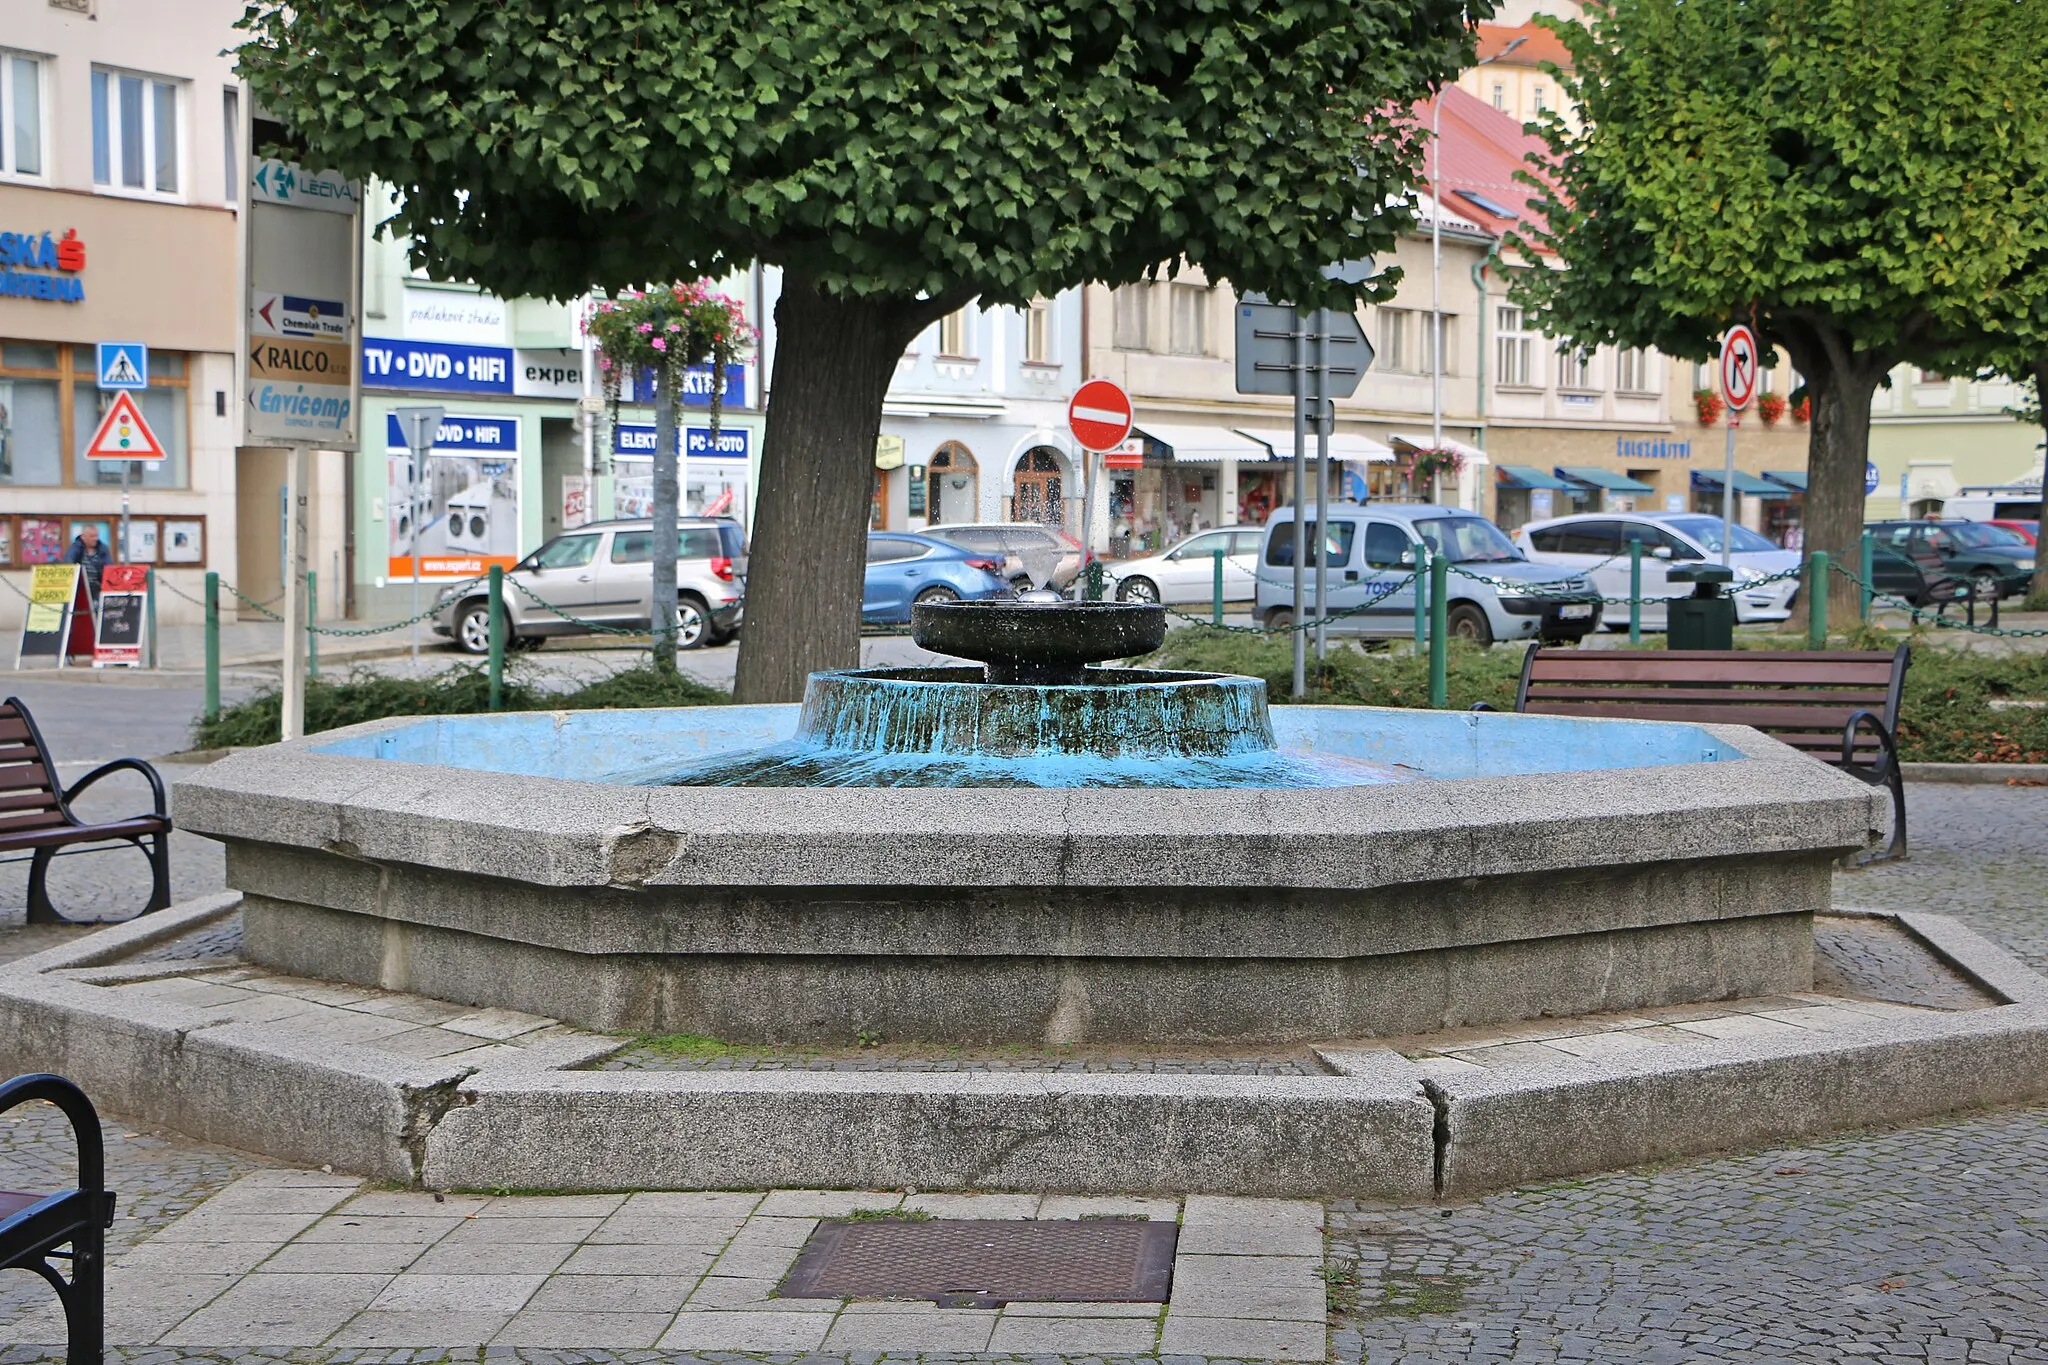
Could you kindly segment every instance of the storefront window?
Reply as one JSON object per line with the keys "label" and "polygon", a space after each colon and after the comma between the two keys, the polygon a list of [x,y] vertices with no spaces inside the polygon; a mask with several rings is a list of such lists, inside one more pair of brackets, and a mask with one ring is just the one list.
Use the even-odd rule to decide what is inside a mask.
{"label": "storefront window", "polygon": [[[120,483],[118,463],[85,460],[82,450],[96,429],[105,405],[95,383],[95,352],[92,346],[0,341],[0,484],[27,487],[96,487]],[[151,353],[151,389],[136,395],[139,408],[169,455],[152,469],[140,462],[131,465],[131,486],[142,488],[181,488],[188,485],[189,441],[187,357],[179,353]],[[62,454],[67,448],[74,453],[68,465]]]}

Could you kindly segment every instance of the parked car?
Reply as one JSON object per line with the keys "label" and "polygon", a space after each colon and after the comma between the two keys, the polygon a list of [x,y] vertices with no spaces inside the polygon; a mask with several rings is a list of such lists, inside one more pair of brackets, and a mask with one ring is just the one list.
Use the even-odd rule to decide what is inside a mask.
{"label": "parked car", "polygon": [[[587,525],[552,538],[506,573],[504,597],[513,644],[532,647],[551,637],[592,634],[590,625],[647,630],[652,620],[651,521],[623,520]],[[745,534],[737,521],[691,517],[679,523],[677,647],[692,649],[729,640],[740,628],[746,563]],[[443,591],[431,628],[473,655],[489,649],[489,605],[484,585],[476,582]],[[568,615],[550,611],[537,597]]]}
{"label": "parked car", "polygon": [[2026,593],[2035,565],[2035,548],[2020,542],[2014,533],[1972,521],[1891,521],[1868,524],[1878,543],[1911,560],[1931,549],[1952,577],[1966,580],[1979,601]]}
{"label": "parked car", "polygon": [[1985,524],[1999,527],[2013,532],[2021,537],[2028,546],[2038,545],[2038,540],[2040,523],[2038,519],[1997,519],[1989,521]]}
{"label": "parked car", "polygon": [[1020,592],[1035,587],[1027,562],[1058,556],[1048,586],[1063,593],[1081,572],[1082,553],[1080,542],[1057,527],[1021,522],[996,523],[958,523],[929,526],[921,533],[979,553],[1002,557],[1004,578]]}
{"label": "parked car", "polygon": [[[1495,524],[1463,509],[1434,505],[1334,503],[1328,507],[1329,531],[1319,538],[1327,555],[1327,608],[1332,614],[1361,605],[1416,568],[1423,545],[1472,574],[1513,585],[1503,588],[1458,572],[1448,576],[1447,624],[1452,635],[1478,643],[1539,638],[1545,642],[1576,642],[1595,628],[1599,597],[1584,576],[1559,567],[1530,562]],[[1271,628],[1293,623],[1294,508],[1279,508],[1265,529],[1257,570],[1255,612]],[[1411,632],[1417,594],[1411,581],[1361,613],[1329,622],[1331,633],[1397,637]],[[1315,566],[1312,558],[1306,566],[1311,594]]]}
{"label": "parked car", "polygon": [[[1667,583],[1667,573],[1675,564],[1720,560],[1722,521],[1700,513],[1580,513],[1528,524],[1516,531],[1515,541],[1532,560],[1572,569],[1588,576],[1604,598],[1625,599],[1630,595],[1630,540],[1643,543],[1642,596],[1665,599],[1691,596],[1691,583]],[[1754,531],[1736,524],[1731,529],[1729,564],[1737,576],[1733,589],[1738,622],[1780,621],[1789,619],[1799,586],[1797,577],[1758,584],[1759,580],[1800,567],[1801,555],[1781,548]],[[1643,604],[1641,618],[1644,628],[1661,631],[1667,624],[1667,609],[1662,600]],[[1626,627],[1630,611],[1625,600],[1604,606],[1602,624]]]}
{"label": "parked car", "polygon": [[1255,596],[1258,552],[1264,533],[1259,527],[1233,527],[1201,532],[1189,537],[1160,554],[1105,564],[1116,600],[1175,605],[1212,603],[1215,591],[1215,555],[1223,552],[1223,596],[1226,601],[1250,600]]}
{"label": "parked car", "polygon": [[1011,586],[1002,571],[1004,562],[993,554],[968,550],[931,536],[905,533],[871,533],[868,538],[862,614],[865,621],[880,623],[908,623],[914,603],[971,601],[1011,595]]}

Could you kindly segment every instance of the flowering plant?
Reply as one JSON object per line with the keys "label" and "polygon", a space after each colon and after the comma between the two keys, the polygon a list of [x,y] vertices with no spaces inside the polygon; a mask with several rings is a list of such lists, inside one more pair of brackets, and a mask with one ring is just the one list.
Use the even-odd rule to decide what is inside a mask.
{"label": "flowering plant", "polygon": [[1773,392],[1759,393],[1756,401],[1759,414],[1765,425],[1774,425],[1785,416],[1787,409],[1787,400],[1783,395]]}
{"label": "flowering plant", "polygon": [[1803,391],[1793,400],[1790,410],[1793,418],[1796,422],[1803,423],[1808,422],[1811,416],[1810,399]]}
{"label": "flowering plant", "polygon": [[1704,426],[1715,425],[1721,418],[1725,409],[1724,401],[1714,389],[1702,388],[1694,391],[1693,398],[1699,423]]}
{"label": "flowering plant", "polygon": [[1413,477],[1416,483],[1433,490],[1437,479],[1447,475],[1455,475],[1463,469],[1465,461],[1463,454],[1454,449],[1444,448],[1415,450],[1412,459]]}
{"label": "flowering plant", "polygon": [[709,362],[714,367],[710,398],[714,442],[722,404],[724,368],[756,342],[758,334],[746,321],[742,305],[732,297],[711,291],[703,282],[679,282],[642,291],[628,291],[615,298],[593,300],[584,322],[597,350],[603,391],[615,415],[625,375],[652,369],[659,389],[679,395],[688,368]]}

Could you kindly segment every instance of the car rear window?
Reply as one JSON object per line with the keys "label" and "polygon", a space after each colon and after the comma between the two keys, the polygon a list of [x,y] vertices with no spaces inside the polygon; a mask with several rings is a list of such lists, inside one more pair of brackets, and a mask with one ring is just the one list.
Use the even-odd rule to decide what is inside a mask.
{"label": "car rear window", "polygon": [[896,537],[871,536],[867,545],[866,560],[871,564],[907,561],[926,553],[927,547],[918,542]]}
{"label": "car rear window", "polygon": [[[726,547],[721,533],[726,528],[705,526],[679,527],[678,560],[704,560],[735,557]],[[615,533],[610,559],[615,564],[634,564],[651,562],[652,531],[635,531]]]}

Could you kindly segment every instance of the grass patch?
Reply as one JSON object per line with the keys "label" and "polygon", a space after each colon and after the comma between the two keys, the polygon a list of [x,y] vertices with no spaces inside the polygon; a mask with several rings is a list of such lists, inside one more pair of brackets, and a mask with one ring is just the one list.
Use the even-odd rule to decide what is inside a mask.
{"label": "grass patch", "polygon": [[651,1034],[635,1035],[635,1046],[663,1056],[690,1058],[711,1058],[739,1055],[743,1049],[713,1037],[687,1034],[655,1035]]}
{"label": "grass patch", "polygon": [[1421,1275],[1412,1273],[1384,1272],[1380,1277],[1382,1293],[1378,1301],[1369,1306],[1368,1315],[1380,1317],[1401,1316],[1417,1317],[1453,1313],[1464,1306],[1467,1277],[1450,1275]]}
{"label": "grass patch", "polygon": [[[304,730],[309,734],[388,717],[474,714],[488,711],[490,689],[486,667],[465,664],[425,678],[390,677],[359,668],[340,678],[307,681]],[[665,707],[724,704],[729,694],[678,674],[660,674],[648,664],[622,669],[567,693],[541,690],[509,668],[501,684],[504,711]],[[282,717],[282,692],[270,689],[224,709],[214,722],[197,721],[193,728],[193,748],[263,745],[277,741]]]}
{"label": "grass patch", "polygon": [[846,1215],[842,1221],[858,1222],[898,1221],[909,1222],[920,1222],[933,1221],[936,1215],[924,1210],[897,1207],[881,1209],[871,1208],[857,1209]]}

